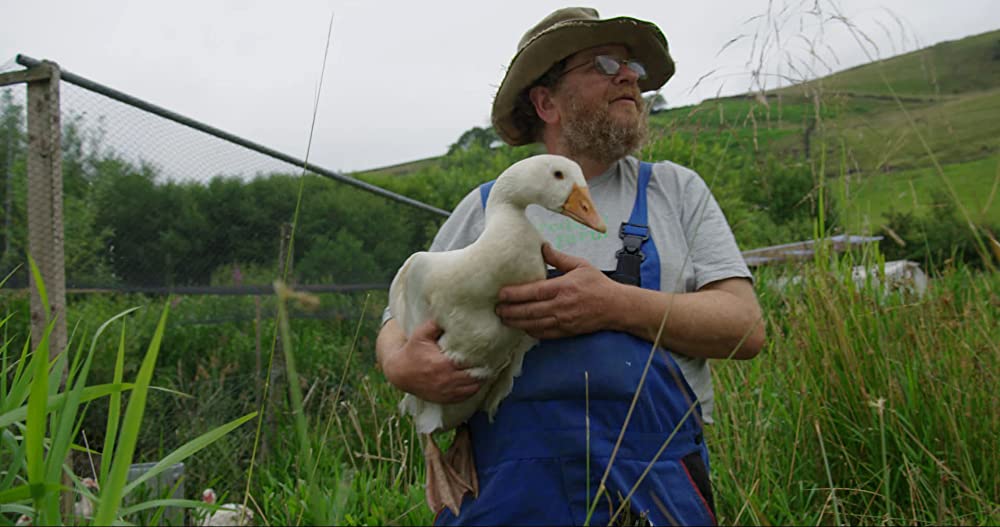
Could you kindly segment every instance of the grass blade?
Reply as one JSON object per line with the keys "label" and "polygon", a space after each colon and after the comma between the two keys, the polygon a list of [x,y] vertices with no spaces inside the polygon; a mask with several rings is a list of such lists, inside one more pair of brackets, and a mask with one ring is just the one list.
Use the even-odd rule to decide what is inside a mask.
{"label": "grass blade", "polygon": [[258,412],[252,412],[242,417],[220,426],[182,445],[166,456],[144,473],[124,487],[123,496],[129,494],[139,485],[175,464],[191,456],[256,416]]}
{"label": "grass blade", "polygon": [[[10,391],[5,393],[5,399],[0,402],[0,412],[8,411],[13,408],[24,404],[30,392],[31,376],[25,374],[26,366],[32,363],[27,359],[33,356],[30,351],[30,339],[26,339],[25,343],[12,380],[10,386]],[[31,371],[29,366],[26,370]]]}
{"label": "grass blade", "polygon": [[40,271],[31,255],[27,255],[28,263],[29,261],[30,271],[34,281],[34,287],[38,292],[44,311],[47,321],[50,314],[50,307],[44,282],[41,276]]}
{"label": "grass blade", "polygon": [[280,281],[276,281],[274,285],[278,298],[278,311],[280,335],[283,351],[285,356],[291,407],[294,417],[295,425],[300,445],[301,463],[307,463],[309,459],[310,449],[306,422],[303,410],[302,395],[293,351],[287,312],[287,300],[293,295],[292,291]]}
{"label": "grass blade", "polygon": [[[86,402],[111,394],[133,389],[134,385],[131,383],[114,383],[85,387],[82,392],[80,402]],[[29,411],[29,406],[22,406],[13,410],[0,414],[0,429],[18,422],[26,421]],[[65,404],[66,394],[64,393],[48,397],[46,405],[49,411],[57,411]]]}
{"label": "grass blade", "polygon": [[52,492],[57,493],[61,487],[57,485],[40,484],[42,485],[23,484],[6,490],[0,491],[0,504],[4,504],[22,501],[29,499],[36,495]]}
{"label": "grass blade", "polygon": [[209,506],[204,502],[199,500],[177,499],[156,499],[142,502],[135,505],[120,509],[121,516],[126,516],[147,510],[163,507],[176,507],[196,509],[197,508],[203,508],[207,510],[219,510],[219,506],[213,507]]}
{"label": "grass blade", "polygon": [[[121,393],[112,393],[109,398],[108,418],[106,423],[105,442],[101,459],[100,481],[106,480],[109,472],[117,437],[121,406]],[[118,384],[122,381],[124,366],[125,340],[125,325],[123,322],[121,330],[113,377],[113,382]]]}
{"label": "grass blade", "polygon": [[6,472],[0,480],[0,489],[8,489],[12,487],[24,464],[24,450],[26,446],[24,442],[18,442],[13,434],[7,430],[2,430],[2,439],[11,455],[11,463],[5,468]]}
{"label": "grass blade", "polygon": [[129,468],[135,451],[153,371],[161,344],[169,311],[169,301],[164,308],[145,357],[140,367],[124,418],[119,445],[115,453],[108,478],[104,485],[94,518],[94,523],[100,525],[110,525],[116,518],[121,502]]}
{"label": "grass blade", "polygon": [[34,491],[40,491],[40,494],[33,492],[32,496],[37,509],[41,509],[41,500],[44,496],[44,446],[48,396],[48,338],[53,324],[49,324],[33,356],[30,368],[32,373],[29,397],[24,418],[26,422],[26,429],[25,433],[27,470],[28,479]]}

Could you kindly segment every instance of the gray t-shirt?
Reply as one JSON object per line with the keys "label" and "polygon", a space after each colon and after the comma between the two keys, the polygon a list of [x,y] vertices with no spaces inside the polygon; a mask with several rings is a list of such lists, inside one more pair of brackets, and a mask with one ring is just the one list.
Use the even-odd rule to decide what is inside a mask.
{"label": "gray t-shirt", "polygon": [[[712,282],[733,277],[752,278],[723,213],[703,180],[694,171],[671,162],[655,163],[647,193],[647,204],[651,235],[660,259],[662,291],[674,293],[694,292]],[[536,206],[527,208],[527,216],[556,250],[584,258],[601,270],[614,270],[617,263],[615,254],[622,246],[617,227],[629,218],[635,201],[639,162],[630,156],[617,161],[603,174],[587,182],[597,208],[608,226],[608,234],[598,233],[564,216]],[[465,247],[476,240],[484,228],[484,212],[480,191],[476,188],[466,195],[437,233],[429,251],[447,251]],[[713,423],[714,394],[708,361],[672,353],[701,404],[704,422]],[[383,322],[392,316],[386,308]]]}

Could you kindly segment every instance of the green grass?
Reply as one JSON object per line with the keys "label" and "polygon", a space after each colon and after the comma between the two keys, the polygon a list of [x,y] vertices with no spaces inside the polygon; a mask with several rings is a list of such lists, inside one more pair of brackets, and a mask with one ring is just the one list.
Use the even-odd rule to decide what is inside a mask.
{"label": "green grass", "polygon": [[[153,510],[153,522],[166,507],[192,508],[202,505],[199,501],[165,499],[126,503],[125,499],[149,479],[202,450],[253,417],[254,413],[241,417],[178,446],[133,482],[127,479],[141,433],[146,427],[144,417],[150,392],[156,388],[151,383],[163,336],[169,309],[163,308],[133,384],[123,382],[124,320],[134,309],[128,309],[112,315],[97,328],[88,347],[82,333],[74,331],[64,350],[51,350],[49,336],[54,323],[49,321],[43,334],[34,341],[23,336],[29,332],[14,328],[21,338],[9,337],[11,314],[0,319],[0,332],[5,336],[0,352],[0,452],[4,461],[0,479],[0,512],[29,515],[33,523],[45,525],[89,523],[109,525],[127,515],[134,522],[140,512]],[[88,378],[98,350],[99,336],[114,324],[123,324],[116,355],[114,383],[95,384]],[[102,402],[106,396],[109,408],[104,425],[111,439],[94,449],[78,437],[89,404]],[[83,475],[74,474],[68,458],[73,450],[84,455],[100,457],[100,473],[93,464],[89,475],[100,483],[100,490],[93,493],[79,482]],[[89,500],[93,505],[93,517],[77,517],[75,511],[64,507],[64,495],[75,501]],[[49,312],[46,289],[34,261],[28,258],[45,314]],[[128,403],[124,415],[120,411],[122,392],[128,393]],[[22,339],[24,344],[15,348],[9,344]],[[11,353],[20,347],[21,353]]]}
{"label": "green grass", "polygon": [[851,159],[851,167],[866,174],[887,173],[901,169],[933,166],[918,135],[922,136],[940,163],[955,163],[977,159],[997,153],[1000,146],[1000,89],[965,95],[933,105],[919,104],[906,104],[906,109],[916,126],[911,125],[905,113],[897,108],[872,115],[847,117],[826,123],[829,132],[827,140],[834,151],[846,148]]}
{"label": "green grass", "polygon": [[[1000,450],[1000,395],[992,387],[1000,370],[999,276],[955,268],[936,278],[926,298],[886,295],[873,286],[856,292],[845,277],[852,261],[820,261],[795,268],[768,268],[757,273],[757,289],[768,320],[769,346],[754,361],[715,361],[716,423],[707,431],[721,523],[817,524],[834,522],[833,508],[851,524],[992,524],[1000,521],[1000,461],[988,453]],[[433,520],[423,498],[423,463],[411,422],[399,418],[395,405],[400,396],[374,368],[370,355],[377,326],[367,316],[342,322],[291,319],[283,339],[298,365],[301,403],[283,401],[263,409],[277,419],[273,435],[265,423],[269,452],[259,454],[248,500],[260,525],[323,523],[421,525]],[[241,322],[209,326],[185,324],[164,326],[160,362],[150,382],[162,386],[184,386],[191,398],[151,391],[136,443],[135,461],[173,461],[165,453],[188,440],[171,434],[179,426],[187,439],[256,408],[256,383],[239,382],[239,369],[253,371],[252,349],[241,334],[253,328]],[[202,487],[212,485],[231,502],[241,502],[253,429],[235,428],[191,456],[187,468],[187,497],[195,500]],[[155,332],[160,316],[131,316],[129,337],[98,348],[91,376],[116,369],[116,351]],[[214,302],[180,302],[171,310],[175,318],[211,317],[222,303],[245,303],[248,299],[218,299]],[[77,298],[68,309],[95,317],[118,306],[105,297]],[[771,287],[781,272],[805,275],[804,283],[780,293]],[[105,419],[85,419],[81,425],[96,448]],[[134,372],[141,355],[124,354],[124,372]],[[279,377],[274,393],[291,395],[290,385]],[[208,377],[192,384],[188,372],[198,370]],[[375,299],[370,312],[379,313],[385,298]],[[186,356],[205,367],[194,368],[181,364]],[[197,343],[202,340],[214,356],[190,357],[205,354]],[[0,515],[11,514],[22,509],[6,505]],[[265,326],[265,342],[274,335],[274,326]],[[24,333],[8,324],[8,335]],[[323,303],[345,301],[324,295]],[[7,358],[7,372],[16,364]]]}
{"label": "green grass", "polygon": [[[850,232],[878,232],[880,226],[885,223],[885,214],[892,210],[899,212],[911,212],[921,215],[928,213],[933,201],[934,192],[944,192],[940,177],[934,168],[922,168],[896,172],[877,177],[839,179],[834,182],[834,192],[846,198],[840,201],[842,219]],[[1000,156],[994,156],[983,159],[943,166],[944,175],[953,184],[960,202],[976,223],[1000,224]]]}
{"label": "green grass", "polygon": [[426,158],[377,168],[368,170],[358,171],[351,174],[352,176],[362,178],[403,175],[434,165],[439,158],[437,157]]}
{"label": "green grass", "polygon": [[992,389],[1000,363],[1000,327],[995,324],[1000,308],[996,301],[1000,277],[957,270],[935,280],[930,294],[922,298],[883,294],[873,286],[858,292],[844,280],[847,261],[832,266],[808,264],[797,270],[805,278],[801,285],[780,293],[769,287],[776,275],[769,272],[758,274],[759,291],[768,319],[770,343],[763,355],[751,362],[718,362],[714,364],[718,418],[709,438],[723,524],[828,524],[834,521],[835,507],[849,524],[992,524],[1000,520],[1000,481],[993,476],[999,459],[991,453],[1000,449],[1000,396]]}

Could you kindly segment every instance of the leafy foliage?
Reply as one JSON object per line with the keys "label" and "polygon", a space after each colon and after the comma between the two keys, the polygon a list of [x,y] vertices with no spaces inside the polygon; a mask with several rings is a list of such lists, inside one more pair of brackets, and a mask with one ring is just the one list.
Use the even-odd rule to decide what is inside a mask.
{"label": "leafy foliage", "polygon": [[[941,190],[934,193],[930,211],[920,216],[912,212],[901,212],[891,209],[886,215],[887,227],[906,245],[902,245],[890,237],[882,241],[882,249],[888,259],[906,259],[921,262],[925,269],[938,269],[960,263],[975,268],[982,268],[990,256],[982,253],[974,234],[969,225],[960,219],[955,204],[947,194]],[[994,225],[986,225],[982,229],[995,235],[1000,232],[1000,228]]]}

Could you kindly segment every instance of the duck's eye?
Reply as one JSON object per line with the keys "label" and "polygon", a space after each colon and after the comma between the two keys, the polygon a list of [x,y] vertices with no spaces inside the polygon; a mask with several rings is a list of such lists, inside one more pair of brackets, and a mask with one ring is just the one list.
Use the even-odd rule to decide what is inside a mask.
{"label": "duck's eye", "polygon": [[564,175],[562,171],[558,170],[553,173],[555,178],[560,180],[564,179]]}

